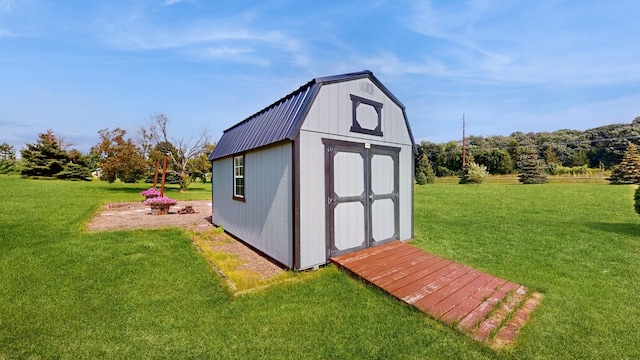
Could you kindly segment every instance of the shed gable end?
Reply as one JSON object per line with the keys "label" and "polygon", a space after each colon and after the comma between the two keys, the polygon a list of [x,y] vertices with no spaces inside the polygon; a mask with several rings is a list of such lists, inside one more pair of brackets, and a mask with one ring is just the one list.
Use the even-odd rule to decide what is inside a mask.
{"label": "shed gable end", "polygon": [[313,79],[303,86],[253,115],[224,131],[214,150],[209,157],[209,161],[270,145],[285,140],[293,141],[297,137],[302,126],[322,87],[348,82],[352,83],[354,87],[352,103],[352,131],[381,137],[384,130],[383,120],[385,116],[383,107],[389,106],[375,100],[382,95],[389,101],[389,105],[393,104],[401,110],[404,122],[415,151],[415,145],[402,103],[369,71],[360,72]]}

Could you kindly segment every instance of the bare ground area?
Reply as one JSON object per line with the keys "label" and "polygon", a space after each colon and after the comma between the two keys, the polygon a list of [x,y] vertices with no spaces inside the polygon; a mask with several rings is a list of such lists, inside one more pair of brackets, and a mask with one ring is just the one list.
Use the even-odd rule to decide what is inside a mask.
{"label": "bare ground area", "polygon": [[[147,228],[181,227],[196,231],[205,231],[212,228],[211,219],[211,201],[180,201],[179,204],[171,207],[168,214],[164,215],[152,215],[149,205],[145,205],[141,202],[129,202],[109,203],[105,204],[89,223],[87,227],[89,231],[128,230]],[[192,206],[195,212],[194,214],[178,214],[179,210],[189,205]]]}
{"label": "bare ground area", "polygon": [[[208,239],[204,241],[197,241],[196,245],[207,249],[201,249],[204,253],[211,252],[228,254],[236,257],[239,264],[237,269],[257,274],[260,279],[267,280],[280,276],[285,273],[283,269],[245,245],[226,234],[213,232],[214,227],[211,222],[211,216],[212,210],[210,201],[181,201],[176,205],[171,207],[167,215],[152,215],[149,206],[139,202],[130,202],[108,203],[103,206],[87,225],[87,231],[106,231],[144,229],[172,227],[181,227],[199,233],[199,239],[204,234]],[[181,210],[188,206],[192,207],[195,213],[180,214]],[[228,277],[222,272],[222,276]]]}

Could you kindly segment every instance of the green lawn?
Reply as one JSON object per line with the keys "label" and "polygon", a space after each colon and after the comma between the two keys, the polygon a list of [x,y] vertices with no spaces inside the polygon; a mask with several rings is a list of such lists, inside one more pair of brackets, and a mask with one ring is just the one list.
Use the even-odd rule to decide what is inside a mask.
{"label": "green lawn", "polygon": [[[233,299],[221,280],[181,230],[90,233],[82,232],[83,225],[105,201],[141,200],[137,193],[149,185],[108,184],[99,182],[34,181],[0,175],[0,267],[0,358],[453,358],[640,358],[637,340],[640,329],[640,218],[633,211],[633,187],[596,184],[558,184],[536,185],[500,184],[469,185],[439,184],[415,189],[417,246],[544,292],[545,299],[511,353],[496,353],[373,288],[352,279],[331,267],[318,271],[306,281],[276,286]],[[167,194],[180,200],[210,197],[210,186],[196,184],[187,195],[170,188]]]}

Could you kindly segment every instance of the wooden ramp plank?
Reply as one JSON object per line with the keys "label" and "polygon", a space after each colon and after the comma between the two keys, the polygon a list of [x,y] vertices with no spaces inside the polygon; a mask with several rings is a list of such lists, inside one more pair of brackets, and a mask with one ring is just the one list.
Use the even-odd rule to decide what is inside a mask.
{"label": "wooden ramp plank", "polygon": [[432,254],[400,241],[394,241],[389,243],[331,258],[332,263],[371,284],[379,287],[389,294],[413,306],[431,316],[447,324],[454,326],[475,339],[495,348],[510,346],[530,315],[540,303],[542,296],[514,283]]}

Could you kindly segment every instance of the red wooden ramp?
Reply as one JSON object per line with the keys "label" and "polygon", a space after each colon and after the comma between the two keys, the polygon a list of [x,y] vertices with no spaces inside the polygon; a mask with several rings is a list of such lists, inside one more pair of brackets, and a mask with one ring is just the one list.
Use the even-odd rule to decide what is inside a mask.
{"label": "red wooden ramp", "polygon": [[371,284],[378,286],[390,294],[441,321],[457,328],[477,340],[497,349],[512,345],[518,333],[542,299],[542,295],[517,284],[482,272],[429,253],[400,241],[395,241],[390,243],[331,258],[332,263]]}

